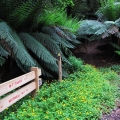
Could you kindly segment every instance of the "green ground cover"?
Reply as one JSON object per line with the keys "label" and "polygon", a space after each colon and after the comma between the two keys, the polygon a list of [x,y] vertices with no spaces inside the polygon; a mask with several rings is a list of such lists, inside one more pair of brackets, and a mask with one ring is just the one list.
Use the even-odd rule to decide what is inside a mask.
{"label": "green ground cover", "polygon": [[70,60],[73,63],[70,69],[67,65],[67,70],[69,71],[70,75],[61,82],[45,83],[38,92],[38,94],[35,98],[31,98],[29,95],[24,98],[2,112],[0,116],[0,120],[95,120],[99,119],[102,115],[102,113],[110,112],[115,106],[115,101],[119,96],[118,92],[118,88],[117,86],[119,82],[119,78],[117,72],[114,71],[118,68],[116,67],[112,67],[116,69],[115,70],[110,68],[101,69],[97,69],[94,67],[86,64],[86,65],[80,60],[73,57],[71,57]]}

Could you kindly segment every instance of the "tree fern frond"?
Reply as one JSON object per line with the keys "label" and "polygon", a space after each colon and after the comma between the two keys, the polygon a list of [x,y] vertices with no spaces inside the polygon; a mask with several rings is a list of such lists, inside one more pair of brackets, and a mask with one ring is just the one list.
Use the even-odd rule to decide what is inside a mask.
{"label": "tree fern frond", "polygon": [[50,52],[51,50],[51,52],[55,57],[56,55],[55,59],[57,57],[58,53],[62,53],[61,54],[64,62],[70,63],[69,62],[64,55],[61,50],[59,46],[56,42],[50,35],[42,33],[34,33],[33,35],[39,42],[45,46],[46,46],[46,47]]}
{"label": "tree fern frond", "polygon": [[56,62],[56,60],[48,50],[39,42],[33,37],[31,36],[27,33],[20,33],[19,35],[21,39],[23,42],[27,47],[28,48],[34,53],[36,54],[34,55],[36,55],[41,59],[47,63],[51,63],[52,64]]}
{"label": "tree fern frond", "polygon": [[24,65],[21,63],[22,62],[17,59],[15,59],[16,62],[18,67],[25,73],[29,71],[30,71],[30,69],[32,66],[31,67],[29,66]]}
{"label": "tree fern frond", "polygon": [[58,27],[55,26],[53,27],[56,33],[63,38],[69,41],[72,41],[72,39],[63,32],[65,31],[63,31]]}
{"label": "tree fern frond", "polygon": [[115,51],[115,54],[116,52],[119,56],[120,55],[120,51]]}
{"label": "tree fern frond", "polygon": [[0,56],[6,57],[7,58],[10,54],[4,49],[2,48],[4,47],[0,46]]}
{"label": "tree fern frond", "polygon": [[14,32],[13,31],[11,35],[11,33],[12,29],[4,22],[0,22],[0,39],[1,37],[0,41],[1,39],[5,39],[5,40],[9,46],[9,47],[12,52],[12,57],[14,57],[19,60],[20,60],[23,65],[31,66],[35,66],[35,64],[32,58],[31,57],[24,48],[23,46],[25,45],[21,45],[16,42],[14,38],[14,35],[12,34],[17,34]]}
{"label": "tree fern frond", "polygon": [[40,60],[39,62],[42,64],[44,64],[44,67],[47,67],[48,69],[52,69],[50,70],[57,72],[55,71],[59,68],[56,67],[58,67],[56,63],[56,60],[48,50],[39,42],[33,37],[31,36],[27,33],[20,33],[19,35],[24,44],[26,45],[28,49],[32,51]]}
{"label": "tree fern frond", "polygon": [[82,35],[89,35],[94,34],[99,35],[105,32],[106,30],[107,32],[107,30],[106,26],[102,23],[98,21],[92,20],[86,20],[82,21],[82,22],[79,29],[78,28],[77,35],[78,37]]}
{"label": "tree fern frond", "polygon": [[63,28],[60,27],[65,33],[68,37],[69,35],[69,38],[73,41],[69,41],[73,44],[75,43],[76,44],[80,44],[81,42],[77,40],[77,39],[76,35],[72,33],[68,30],[67,30],[62,27]]}
{"label": "tree fern frond", "polygon": [[118,33],[119,32],[119,28],[114,25],[110,27],[107,31],[108,33],[113,34]]}
{"label": "tree fern frond", "polygon": [[55,30],[50,27],[43,27],[42,31],[45,33],[46,33],[52,37],[57,43],[63,46],[70,48],[74,48],[74,46],[70,43],[64,39],[59,36],[55,31],[53,31]]}
{"label": "tree fern frond", "polygon": [[111,35],[107,32],[104,32],[101,37],[103,38],[101,39],[103,39],[110,36]]}

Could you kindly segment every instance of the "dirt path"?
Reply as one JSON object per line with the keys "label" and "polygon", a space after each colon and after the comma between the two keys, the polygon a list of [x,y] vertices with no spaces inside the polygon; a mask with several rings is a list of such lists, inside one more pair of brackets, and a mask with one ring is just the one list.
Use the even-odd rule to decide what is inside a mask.
{"label": "dirt path", "polygon": [[77,57],[82,59],[86,63],[93,65],[97,67],[105,67],[110,66],[114,64],[119,64],[120,62],[120,56],[116,55],[113,50],[115,49],[113,48],[112,48],[110,44],[106,41],[92,41],[94,42],[83,43],[83,44],[78,46],[74,51],[74,55]]}

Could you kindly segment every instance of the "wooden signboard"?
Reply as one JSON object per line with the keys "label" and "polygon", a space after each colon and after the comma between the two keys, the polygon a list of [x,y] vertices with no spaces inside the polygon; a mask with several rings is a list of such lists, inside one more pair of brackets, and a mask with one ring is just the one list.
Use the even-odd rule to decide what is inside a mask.
{"label": "wooden signboard", "polygon": [[[30,72],[26,74],[16,78],[4,83],[0,84],[0,96],[1,96],[21,86],[25,84],[27,84],[27,85],[18,90],[11,94],[6,97],[2,98],[0,101],[0,112],[1,112],[6,109],[6,108],[10,106],[22,98],[28,94],[33,91],[33,97],[36,93],[36,90],[39,90],[39,77],[41,74],[41,69],[39,69],[35,67],[33,67],[32,69],[31,67],[31,72]],[[28,84],[26,83],[31,82]]]}
{"label": "wooden signboard", "polygon": [[1,96],[15,89],[16,88],[17,88],[25,84],[26,83],[27,83],[35,78],[35,72],[33,71],[31,72],[26,74],[11,80],[2,84],[0,84],[0,96]]}
{"label": "wooden signboard", "polygon": [[35,83],[36,82],[31,82],[31,83],[20,89],[15,92],[0,100],[0,112],[1,112],[6,109],[6,108],[10,106],[25,96],[31,92],[36,88]]}

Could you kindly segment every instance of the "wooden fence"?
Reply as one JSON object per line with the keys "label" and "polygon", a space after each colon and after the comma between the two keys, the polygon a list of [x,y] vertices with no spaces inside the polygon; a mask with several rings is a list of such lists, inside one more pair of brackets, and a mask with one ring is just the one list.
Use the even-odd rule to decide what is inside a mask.
{"label": "wooden fence", "polygon": [[[36,92],[36,90],[39,90],[39,76],[41,76],[41,69],[39,69],[36,67],[32,67],[31,70],[32,71],[28,73],[13,79],[7,82],[0,84],[0,96],[4,96],[5,94],[10,92],[10,91],[14,90],[16,92],[13,92],[5,97],[3,97],[0,101],[0,112],[1,112],[6,109],[6,108],[10,106],[28,94],[32,92],[32,96],[35,96]],[[23,86],[20,88],[18,87]],[[15,90],[16,89],[18,90]]]}

